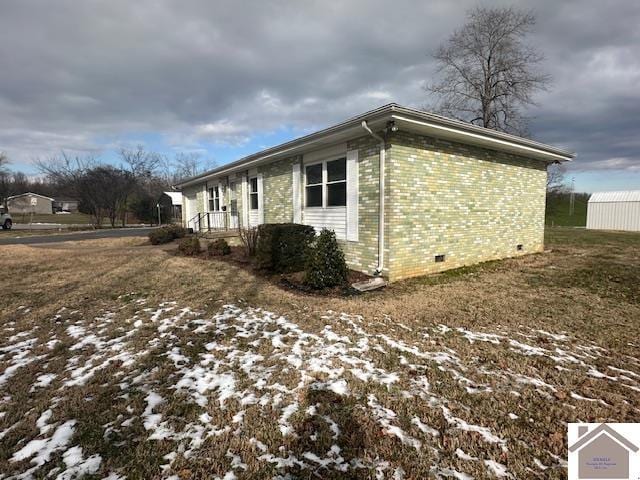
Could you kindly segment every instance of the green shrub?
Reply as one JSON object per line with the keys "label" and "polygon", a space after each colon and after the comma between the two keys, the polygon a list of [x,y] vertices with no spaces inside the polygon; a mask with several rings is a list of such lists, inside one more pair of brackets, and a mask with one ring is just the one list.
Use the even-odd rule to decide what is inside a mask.
{"label": "green shrub", "polygon": [[308,251],[305,267],[304,283],[310,287],[316,289],[323,289],[346,284],[348,276],[348,271],[343,253],[338,244],[336,238],[335,234],[332,230],[323,229],[313,245]]}
{"label": "green shrub", "polygon": [[256,259],[258,268],[280,273],[300,271],[304,269],[307,252],[315,237],[314,227],[290,223],[282,223],[280,224],[263,224],[258,227],[258,239],[256,249]]}
{"label": "green shrub", "polygon": [[229,245],[225,239],[217,239],[207,245],[207,252],[209,256],[222,256],[231,254],[231,249]]}
{"label": "green shrub", "polygon": [[192,256],[198,255],[201,251],[200,243],[198,238],[194,236],[188,237],[182,239],[179,244],[178,248],[179,252],[183,254],[183,255]]}
{"label": "green shrub", "polygon": [[148,235],[151,244],[155,245],[167,243],[171,242],[175,238],[171,232],[166,228],[159,228],[151,231]]}
{"label": "green shrub", "polygon": [[166,228],[174,237],[175,238],[184,238],[187,232],[186,229],[179,225],[173,224],[163,228]]}
{"label": "green shrub", "polygon": [[183,238],[186,234],[186,229],[178,225],[170,225],[164,227],[158,228],[150,232],[148,236],[151,243],[155,245],[160,244],[168,243],[178,238]]}

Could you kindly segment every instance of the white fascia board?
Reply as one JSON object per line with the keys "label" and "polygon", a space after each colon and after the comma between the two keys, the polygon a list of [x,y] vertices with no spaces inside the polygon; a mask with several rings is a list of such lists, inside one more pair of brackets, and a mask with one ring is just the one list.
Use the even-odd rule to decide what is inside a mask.
{"label": "white fascia board", "polygon": [[[215,171],[210,174],[180,183],[176,184],[176,187],[181,188],[188,186],[193,185],[225,175],[244,170],[275,159],[286,157],[290,155],[303,153],[312,149],[323,148],[324,145],[329,145],[345,141],[366,134],[360,125],[361,124],[357,124],[335,133],[326,135],[263,155],[254,159],[248,160],[239,164],[232,165],[227,168]],[[376,124],[379,122],[374,121],[369,124]],[[382,124],[387,120],[383,119]]]}
{"label": "white fascia board", "polygon": [[460,136],[496,145],[496,149],[500,146],[523,151],[546,157],[551,157],[552,161],[564,162],[573,160],[571,156],[560,155],[533,147],[483,135],[425,121],[420,121],[397,115],[392,115],[393,119],[398,121],[405,122],[429,128],[434,129],[454,135]]}

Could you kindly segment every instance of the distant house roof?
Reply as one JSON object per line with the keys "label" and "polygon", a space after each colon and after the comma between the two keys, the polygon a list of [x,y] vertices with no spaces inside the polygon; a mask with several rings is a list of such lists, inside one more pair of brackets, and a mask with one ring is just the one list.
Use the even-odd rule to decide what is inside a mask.
{"label": "distant house roof", "polygon": [[602,424],[585,434],[577,441],[569,447],[569,451],[573,452],[580,449],[588,443],[602,434],[607,434],[615,440],[624,446],[629,450],[633,452],[637,452],[638,447],[621,435],[612,428],[605,424]]}
{"label": "distant house roof", "polygon": [[55,201],[54,200],[53,198],[44,196],[36,193],[30,192],[26,192],[24,193],[7,197],[7,201],[8,200],[25,196],[33,196],[43,198],[51,201]]}
{"label": "distant house roof", "polygon": [[588,203],[598,203],[621,202],[640,202],[640,189],[635,191],[623,191],[601,192],[597,192],[593,193],[589,199]]}
{"label": "distant house roof", "polygon": [[169,191],[167,192],[162,192],[166,195],[170,197],[173,205],[177,205],[181,206],[182,204],[182,192]]}

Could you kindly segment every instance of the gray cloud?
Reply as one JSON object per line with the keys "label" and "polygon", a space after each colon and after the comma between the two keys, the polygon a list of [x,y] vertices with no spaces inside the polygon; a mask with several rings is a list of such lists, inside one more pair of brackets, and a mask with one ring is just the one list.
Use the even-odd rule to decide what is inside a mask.
{"label": "gray cloud", "polygon": [[[340,2],[312,1],[303,2],[119,1],[56,1],[6,0],[0,5],[0,148],[20,163],[64,149],[94,152],[103,148],[104,140],[153,132],[160,133],[168,144],[196,148],[200,144],[243,144],[256,134],[272,131],[283,126],[304,130],[321,127],[390,101],[420,107],[429,101],[421,86],[433,74],[434,66],[428,54],[464,21],[464,12],[477,2],[360,1]],[[640,142],[635,122],[640,116],[640,28],[640,3],[630,0],[610,3],[593,0],[559,2],[548,0],[535,3],[539,26],[531,39],[546,55],[545,69],[554,77],[553,89],[538,96],[539,106],[531,111],[534,138],[578,151],[579,159],[572,168],[585,170],[607,168],[640,169]]]}

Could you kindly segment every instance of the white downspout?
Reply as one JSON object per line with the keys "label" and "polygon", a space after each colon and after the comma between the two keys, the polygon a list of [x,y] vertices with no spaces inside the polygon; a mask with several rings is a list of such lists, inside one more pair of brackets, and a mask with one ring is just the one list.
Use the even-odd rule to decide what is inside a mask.
{"label": "white downspout", "polygon": [[363,120],[361,125],[369,134],[380,142],[379,165],[379,217],[378,240],[378,265],[375,274],[381,276],[384,264],[384,225],[385,219],[384,215],[385,207],[385,191],[384,176],[385,168],[386,142],[382,137],[374,133],[369,127],[366,121]]}

